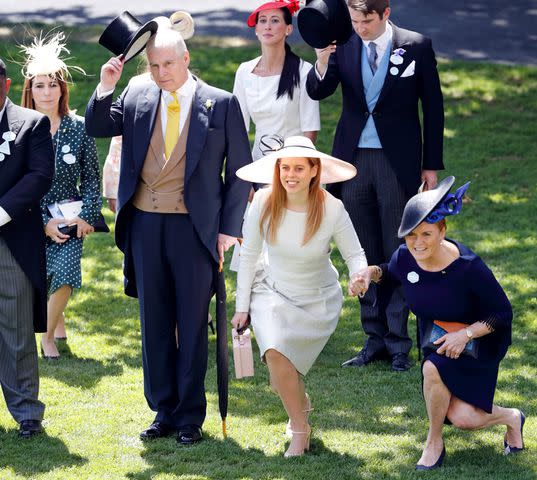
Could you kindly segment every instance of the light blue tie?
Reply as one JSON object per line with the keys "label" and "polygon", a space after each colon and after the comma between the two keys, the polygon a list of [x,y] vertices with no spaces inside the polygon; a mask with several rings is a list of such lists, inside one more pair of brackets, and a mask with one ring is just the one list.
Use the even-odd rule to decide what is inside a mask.
{"label": "light blue tie", "polygon": [[369,49],[368,62],[372,72],[374,76],[376,74],[377,68],[376,61],[378,57],[376,49],[376,45],[374,42],[370,42],[369,45]]}

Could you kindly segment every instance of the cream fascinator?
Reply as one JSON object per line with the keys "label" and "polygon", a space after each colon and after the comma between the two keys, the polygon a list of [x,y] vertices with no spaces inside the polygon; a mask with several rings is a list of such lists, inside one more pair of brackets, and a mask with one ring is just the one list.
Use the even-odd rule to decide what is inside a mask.
{"label": "cream fascinator", "polygon": [[158,23],[159,28],[170,28],[180,33],[183,39],[187,40],[193,37],[194,33],[194,21],[192,17],[188,12],[182,11],[177,11],[168,17],[160,16],[152,19]]}
{"label": "cream fascinator", "polygon": [[40,33],[39,37],[34,37],[32,44],[28,46],[21,45],[21,51],[26,55],[26,61],[21,70],[24,78],[31,79],[39,75],[50,75],[57,76],[64,80],[71,78],[70,70],[75,70],[85,75],[86,73],[82,68],[72,65],[68,65],[65,63],[69,58],[61,59],[62,52],[68,54],[71,52],[65,46],[65,36],[63,32],[59,32],[53,35],[49,34],[44,35]]}

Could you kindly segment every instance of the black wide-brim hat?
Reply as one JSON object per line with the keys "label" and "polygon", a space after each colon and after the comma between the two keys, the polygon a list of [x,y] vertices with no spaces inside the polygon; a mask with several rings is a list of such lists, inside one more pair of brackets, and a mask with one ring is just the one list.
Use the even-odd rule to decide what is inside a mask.
{"label": "black wide-brim hat", "polygon": [[127,62],[142,52],[150,38],[158,30],[158,23],[152,20],[144,24],[137,19],[127,11],[125,11],[114,19],[106,28],[99,39],[99,43],[117,56],[122,56],[125,62]]}
{"label": "black wide-brim hat", "polygon": [[402,238],[411,233],[435,208],[444,198],[449,192],[455,181],[455,176],[449,176],[438,183],[436,187],[430,190],[416,194],[408,201],[404,209],[400,226],[398,232],[398,237]]}
{"label": "black wide-brim hat", "polygon": [[306,43],[314,48],[325,48],[333,42],[337,45],[341,45],[347,42],[352,35],[353,31],[349,10],[345,0],[308,0],[305,7],[302,8],[298,14],[297,23],[300,34]]}

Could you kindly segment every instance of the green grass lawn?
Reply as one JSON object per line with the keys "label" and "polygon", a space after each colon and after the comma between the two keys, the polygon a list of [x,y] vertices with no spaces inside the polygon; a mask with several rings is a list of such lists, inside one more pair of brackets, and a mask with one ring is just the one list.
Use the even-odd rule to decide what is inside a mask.
{"label": "green grass lawn", "polygon": [[[172,438],[143,445],[137,436],[154,418],[143,397],[137,303],[122,294],[121,253],[115,248],[112,235],[95,234],[86,241],[83,262],[84,286],[72,299],[67,310],[69,341],[58,362],[50,363],[40,360],[41,398],[47,405],[44,435],[26,442],[17,439],[17,426],[0,400],[0,479],[174,479],[308,479],[395,479],[416,478],[414,468],[427,433],[427,420],[420,388],[420,372],[415,348],[412,352],[413,368],[407,373],[393,373],[387,364],[374,364],[364,369],[341,369],[338,364],[350,357],[363,342],[357,300],[347,298],[337,330],[305,380],[315,409],[311,417],[313,436],[311,453],[301,458],[284,459],[286,417],[278,399],[267,387],[267,369],[256,359],[256,376],[252,379],[230,381],[228,439],[222,439],[216,396],[215,337],[210,335],[210,360],[206,383],[209,406],[204,430],[206,440],[197,446],[180,448]],[[537,478],[537,346],[535,335],[537,327],[537,239],[535,210],[537,203],[537,68],[443,61],[439,65],[446,106],[445,155],[447,173],[457,175],[457,186],[471,179],[470,201],[460,216],[449,221],[449,234],[473,248],[494,271],[512,301],[515,314],[513,344],[501,366],[496,399],[497,404],[522,408],[529,418],[525,428],[526,451],[517,456],[502,456],[503,429],[498,427],[476,432],[463,432],[447,426],[445,432],[447,455],[444,469],[421,476],[440,479],[487,478],[516,480]],[[220,40],[200,39],[190,44],[193,71],[215,86],[230,90],[238,64],[259,54],[255,45],[237,46]],[[90,77],[76,77],[72,91],[72,104],[81,114],[98,80],[100,66],[109,56],[95,41],[95,28],[72,32],[71,63],[83,66]],[[329,152],[340,108],[339,93],[321,104],[323,129],[318,142],[320,148]],[[10,61],[19,59],[14,39],[0,36],[0,56],[6,60],[14,83],[9,97],[19,104],[21,81],[19,69]],[[101,161],[105,159],[108,140],[98,140]],[[235,278],[228,274],[228,296],[233,299]],[[332,257],[340,273],[346,270],[338,253]],[[312,51],[302,47],[298,53],[312,61]],[[135,62],[130,62],[123,83],[136,69]],[[415,321],[409,322],[411,336],[415,337]],[[110,225],[114,217],[105,209]],[[235,307],[230,300],[228,313]]]}

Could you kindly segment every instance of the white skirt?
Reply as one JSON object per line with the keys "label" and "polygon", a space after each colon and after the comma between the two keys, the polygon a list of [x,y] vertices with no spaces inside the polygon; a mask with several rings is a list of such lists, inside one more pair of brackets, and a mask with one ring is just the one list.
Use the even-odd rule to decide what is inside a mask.
{"label": "white skirt", "polygon": [[267,350],[274,349],[290,360],[300,374],[305,375],[309,370],[324,347],[337,325],[343,302],[343,297],[341,287],[337,281],[327,287],[291,292],[281,292],[262,269],[256,273],[252,288],[250,307],[250,314],[256,340],[263,360]]}

